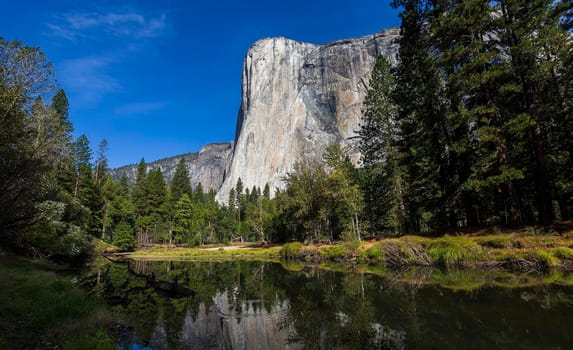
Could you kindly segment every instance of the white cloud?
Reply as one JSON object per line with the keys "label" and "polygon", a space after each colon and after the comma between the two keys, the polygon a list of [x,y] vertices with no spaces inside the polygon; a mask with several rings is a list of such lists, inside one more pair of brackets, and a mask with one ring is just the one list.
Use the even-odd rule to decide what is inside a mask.
{"label": "white cloud", "polygon": [[114,110],[116,114],[126,115],[147,114],[163,109],[167,104],[164,102],[134,102],[136,103],[131,103],[120,106]]}
{"label": "white cloud", "polygon": [[121,91],[122,88],[120,83],[108,73],[108,67],[114,61],[108,58],[94,57],[84,57],[82,58],[72,59],[64,61],[59,65],[58,70],[61,83],[66,89],[74,94],[73,98],[74,104],[80,107],[92,107],[98,104],[105,95]]}
{"label": "white cloud", "polygon": [[108,13],[67,13],[56,17],[55,23],[49,23],[48,27],[51,31],[52,35],[69,40],[74,40],[79,37],[100,36],[102,33],[118,37],[143,38],[152,38],[161,36],[165,32],[167,25],[167,19],[165,14],[155,17],[145,17],[144,15],[134,12],[126,12],[122,13],[110,12]]}
{"label": "white cloud", "polygon": [[[165,13],[157,13],[153,15],[132,9],[114,10],[110,8],[96,12],[85,11],[61,13],[52,17],[50,23],[46,23],[49,37],[63,39],[58,43],[66,48],[70,43],[74,51],[67,51],[79,55],[74,58],[70,57],[56,65],[59,81],[73,99],[75,106],[81,108],[95,108],[107,95],[122,92],[122,85],[119,79],[121,72],[119,68],[131,57],[152,46],[154,39],[166,34],[168,27],[168,19]],[[163,107],[156,104],[134,104],[119,108],[119,112],[124,114],[145,113]]]}

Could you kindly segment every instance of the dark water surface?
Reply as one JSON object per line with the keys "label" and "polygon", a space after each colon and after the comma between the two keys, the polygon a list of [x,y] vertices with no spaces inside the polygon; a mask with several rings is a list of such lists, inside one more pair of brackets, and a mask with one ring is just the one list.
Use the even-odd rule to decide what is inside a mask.
{"label": "dark water surface", "polygon": [[376,274],[352,271],[340,272],[310,267],[287,267],[277,263],[245,261],[223,262],[176,262],[128,261],[101,264],[93,269],[85,280],[88,287],[111,303],[128,327],[118,348],[128,349],[446,349],[573,349],[573,289],[569,276],[540,276],[490,275],[486,272],[448,272],[433,270],[410,271],[401,273],[380,272]]}

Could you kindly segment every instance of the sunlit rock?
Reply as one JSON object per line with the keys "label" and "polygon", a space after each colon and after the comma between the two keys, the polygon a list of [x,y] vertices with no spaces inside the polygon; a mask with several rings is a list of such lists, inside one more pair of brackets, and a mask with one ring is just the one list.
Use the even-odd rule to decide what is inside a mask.
{"label": "sunlit rock", "polygon": [[[320,158],[327,145],[337,143],[351,146],[355,143],[361,117],[362,103],[367,92],[369,78],[377,56],[384,55],[392,64],[396,62],[398,29],[392,28],[372,35],[320,45],[299,42],[281,37],[264,39],[257,42],[248,50],[243,64],[242,87],[242,100],[237,122],[236,143],[231,165],[217,198],[221,202],[226,202],[229,192],[240,177],[247,188],[255,186],[262,188],[268,183],[272,189],[285,187],[282,179],[293,167],[296,162]],[[358,162],[359,154],[354,146],[352,153],[352,160]]]}

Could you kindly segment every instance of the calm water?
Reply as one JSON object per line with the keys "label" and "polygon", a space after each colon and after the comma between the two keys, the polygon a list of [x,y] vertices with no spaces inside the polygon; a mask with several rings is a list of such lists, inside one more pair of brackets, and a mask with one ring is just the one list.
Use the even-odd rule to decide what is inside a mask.
{"label": "calm water", "polygon": [[484,280],[486,273],[479,272],[471,274],[426,270],[395,274],[379,274],[352,272],[337,272],[302,266],[286,268],[276,263],[250,262],[132,262],[99,264],[86,279],[86,285],[113,305],[128,326],[119,348],[132,349],[438,349],[573,349],[573,287],[564,285],[562,275],[559,283],[539,283],[556,278],[545,276],[538,277],[503,275]]}

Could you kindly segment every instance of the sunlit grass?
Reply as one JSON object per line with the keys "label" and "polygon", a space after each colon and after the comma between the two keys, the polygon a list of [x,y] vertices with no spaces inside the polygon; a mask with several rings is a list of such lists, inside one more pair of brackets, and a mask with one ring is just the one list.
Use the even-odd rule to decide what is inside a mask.
{"label": "sunlit grass", "polygon": [[287,258],[310,262],[328,261],[341,262],[357,262],[368,265],[382,265],[395,268],[413,266],[433,266],[470,268],[474,267],[491,268],[499,268],[524,272],[531,271],[545,271],[551,269],[570,269],[573,265],[573,235],[558,235],[536,236],[523,231],[517,231],[508,233],[451,235],[433,238],[410,235],[397,238],[389,238],[378,241],[361,242],[356,249],[349,249],[341,242],[329,245],[311,245],[305,246],[296,242],[283,245],[265,246],[261,247],[254,244],[186,248],[160,246],[134,252],[130,257],[140,259],[251,259],[273,261]]}

